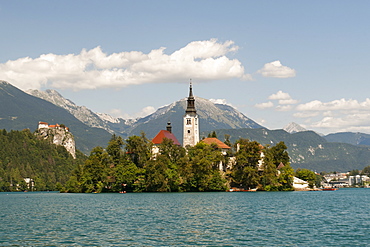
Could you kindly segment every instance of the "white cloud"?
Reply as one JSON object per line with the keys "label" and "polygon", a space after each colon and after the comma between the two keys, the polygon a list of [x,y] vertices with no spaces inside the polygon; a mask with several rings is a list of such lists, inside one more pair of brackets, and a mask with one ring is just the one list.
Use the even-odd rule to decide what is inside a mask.
{"label": "white cloud", "polygon": [[227,102],[226,99],[209,99],[212,103],[217,104],[221,104],[231,106],[235,108],[236,108],[236,107],[232,105],[233,104]]}
{"label": "white cloud", "polygon": [[333,117],[331,116],[325,117],[319,121],[316,122],[311,125],[312,127],[323,128],[332,129],[336,129],[342,131],[346,130],[351,129],[363,128],[363,126],[370,126],[370,111],[369,113],[344,115],[337,117]]}
{"label": "white cloud", "polygon": [[239,60],[226,57],[229,52],[235,52],[239,49],[232,40],[220,43],[215,39],[210,40],[191,42],[184,47],[168,55],[163,47],[151,51],[147,54],[139,51],[135,51],[106,54],[98,47],[88,50],[83,49],[80,54],[70,54],[66,55],[46,54],[34,59],[26,57],[0,64],[0,79],[5,80],[23,89],[38,89],[43,86],[65,89],[79,90],[84,89],[109,88],[118,88],[145,83],[174,82],[188,81],[189,77],[198,82],[210,80],[223,80],[232,78],[251,79],[250,75],[244,73],[244,68]]}
{"label": "white cloud", "polygon": [[354,132],[370,132],[370,99],[366,99],[362,102],[352,99],[346,100],[345,98],[328,102],[323,102],[316,100],[296,106],[296,110],[300,111],[294,114],[295,117],[307,117],[305,118],[315,117],[315,120],[310,119],[308,126],[320,129],[324,131],[337,132],[349,131]]}
{"label": "white cloud", "polygon": [[288,105],[297,104],[298,102],[298,100],[290,99],[285,99],[283,100],[279,100],[279,104],[284,105]]}
{"label": "white cloud", "polygon": [[296,75],[296,71],[293,69],[286,66],[283,66],[279,60],[268,63],[266,63],[263,68],[257,71],[258,74],[259,72],[262,76],[267,77],[282,78],[286,78],[295,77]]}
{"label": "white cloud", "polygon": [[272,108],[274,106],[273,102],[270,101],[268,102],[257,104],[255,104],[255,107],[261,109]]}
{"label": "white cloud", "polygon": [[303,104],[297,106],[297,110],[304,111],[323,111],[344,110],[370,110],[370,99],[368,98],[363,102],[359,102],[356,100],[351,99],[347,100],[342,98],[342,99],[338,100],[334,100],[330,102],[326,102],[326,103],[316,100]]}
{"label": "white cloud", "polygon": [[276,110],[279,111],[288,111],[292,110],[292,106],[290,105],[280,105],[276,107]]}
{"label": "white cloud", "polygon": [[279,91],[275,94],[273,94],[268,97],[268,99],[275,100],[291,100],[291,96],[287,93],[283,92],[281,90]]}

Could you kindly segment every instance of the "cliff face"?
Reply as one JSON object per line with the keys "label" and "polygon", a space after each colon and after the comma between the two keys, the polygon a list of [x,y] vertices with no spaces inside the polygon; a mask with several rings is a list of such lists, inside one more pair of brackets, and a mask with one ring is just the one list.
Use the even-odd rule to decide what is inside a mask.
{"label": "cliff face", "polygon": [[72,158],[76,158],[75,149],[75,145],[74,136],[64,128],[39,128],[38,131],[39,136],[45,139],[49,139],[52,143],[57,145],[64,146],[69,153],[74,157]]}

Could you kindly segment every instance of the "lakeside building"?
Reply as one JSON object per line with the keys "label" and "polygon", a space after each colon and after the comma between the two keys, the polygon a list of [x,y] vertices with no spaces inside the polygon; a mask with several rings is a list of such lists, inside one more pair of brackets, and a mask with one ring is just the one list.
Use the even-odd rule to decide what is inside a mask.
{"label": "lakeside building", "polygon": [[295,190],[305,190],[309,189],[309,183],[306,181],[298,178],[294,176],[293,179],[293,186]]}
{"label": "lakeside building", "polygon": [[209,145],[213,145],[212,144],[216,145],[219,150],[220,150],[223,155],[227,155],[227,152],[231,150],[231,147],[227,145],[218,139],[216,138],[211,138],[209,137],[202,140],[200,141]]}

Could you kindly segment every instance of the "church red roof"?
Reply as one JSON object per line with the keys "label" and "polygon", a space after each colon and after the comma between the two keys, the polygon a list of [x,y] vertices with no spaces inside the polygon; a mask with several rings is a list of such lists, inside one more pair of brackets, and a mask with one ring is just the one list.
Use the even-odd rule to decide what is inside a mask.
{"label": "church red roof", "polygon": [[163,139],[166,138],[172,140],[174,144],[181,146],[181,145],[177,139],[174,134],[166,130],[162,130],[152,139],[153,144],[158,144],[162,143]]}
{"label": "church red roof", "polygon": [[218,139],[216,138],[206,138],[201,141],[209,145],[214,144],[215,144],[219,147],[217,148],[226,149],[230,149],[230,147]]}

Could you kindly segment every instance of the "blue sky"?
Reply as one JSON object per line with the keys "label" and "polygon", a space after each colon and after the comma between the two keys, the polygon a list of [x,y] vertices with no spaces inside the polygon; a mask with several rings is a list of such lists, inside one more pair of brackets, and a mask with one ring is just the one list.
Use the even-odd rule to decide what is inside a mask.
{"label": "blue sky", "polygon": [[295,122],[305,127],[325,134],[342,131],[370,133],[370,30],[369,1],[112,1],[2,1],[0,3],[0,80],[5,80],[22,89],[55,89],[65,97],[96,112],[107,113],[117,117],[135,117],[147,114],[162,106],[187,96],[189,80],[193,80],[195,96],[227,102],[252,119],[270,129],[282,128],[290,122]]}

